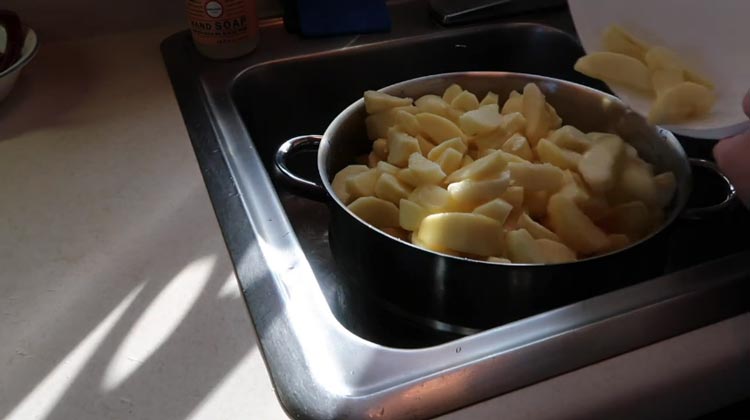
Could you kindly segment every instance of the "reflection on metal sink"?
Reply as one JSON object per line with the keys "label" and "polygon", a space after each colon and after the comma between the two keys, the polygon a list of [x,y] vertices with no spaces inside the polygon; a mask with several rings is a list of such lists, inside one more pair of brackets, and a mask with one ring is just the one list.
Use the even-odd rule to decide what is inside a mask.
{"label": "reflection on metal sink", "polygon": [[[175,34],[162,44],[163,55],[213,204],[279,398],[290,415],[296,418],[422,418],[441,414],[745,311],[742,261],[747,252],[685,271],[677,272],[567,306],[542,312],[477,334],[436,333],[441,326],[389,319],[388,311],[366,304],[344,284],[327,247],[327,205],[295,196],[273,177],[272,156],[282,142],[295,135],[322,133],[333,117],[367,90],[425,74],[463,70],[488,70],[536,73],[591,84],[571,70],[573,62],[582,52],[574,37],[551,27],[532,24],[492,24],[444,30],[429,20],[425,1],[398,2],[392,7],[393,33],[302,41],[284,32],[281,22],[270,22],[263,27],[261,48],[248,58],[213,63],[197,55],[186,33]],[[572,31],[566,11],[555,11],[531,19]],[[313,177],[316,173],[313,159],[301,155],[298,169]]]}

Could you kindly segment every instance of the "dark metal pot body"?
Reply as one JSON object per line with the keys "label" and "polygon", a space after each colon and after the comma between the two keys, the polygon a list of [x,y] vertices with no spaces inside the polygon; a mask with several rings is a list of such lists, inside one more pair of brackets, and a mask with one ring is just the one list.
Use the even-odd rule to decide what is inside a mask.
{"label": "dark metal pot body", "polygon": [[691,174],[689,161],[679,143],[671,133],[652,126],[611,95],[573,83],[532,75],[497,72],[465,72],[436,75],[411,80],[387,87],[381,90],[394,95],[416,98],[426,94],[439,94],[452,83],[457,83],[481,97],[490,90],[505,99],[512,90],[521,91],[526,83],[536,82],[567,125],[573,125],[585,132],[597,131],[617,133],[637,149],[641,157],[654,165],[656,173],[672,170],[677,180],[677,192],[666,212],[666,220],[660,229],[637,243],[620,251],[572,263],[549,265],[523,265],[490,263],[464,259],[425,250],[390,236],[372,227],[353,214],[333,193],[331,181],[337,172],[354,161],[356,156],[370,151],[371,143],[365,134],[365,112],[363,99],[346,108],[330,125],[319,144],[318,165],[320,175],[331,202],[330,245],[336,261],[345,271],[348,284],[407,318],[432,327],[452,331],[472,331],[489,328],[511,320],[588,297],[659,274],[664,265],[664,246],[667,229],[684,210],[690,192]]}

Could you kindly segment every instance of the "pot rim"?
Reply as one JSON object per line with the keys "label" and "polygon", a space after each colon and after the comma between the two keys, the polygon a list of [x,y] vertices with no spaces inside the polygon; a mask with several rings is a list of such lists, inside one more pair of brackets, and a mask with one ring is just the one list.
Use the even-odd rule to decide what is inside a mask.
{"label": "pot rim", "polygon": [[[687,167],[687,175],[683,183],[678,183],[677,188],[687,190],[680,200],[674,203],[667,218],[662,222],[661,226],[642,238],[620,249],[574,261],[559,263],[514,263],[492,262],[451,255],[423,248],[388,234],[374,227],[353,213],[339,198],[334,192],[326,170],[326,158],[330,148],[330,139],[343,122],[360,111],[364,109],[364,100],[362,96],[338,114],[325,130],[318,150],[317,163],[319,175],[328,194],[335,203],[344,211],[371,230],[392,240],[420,251],[430,253],[441,257],[454,259],[460,261],[496,266],[517,267],[538,267],[561,266],[591,261],[621,253],[637,246],[660,234],[673,224],[686,207],[692,183],[692,173],[688,157],[683,148],[673,133],[661,127],[648,124],[654,128],[656,134],[670,144]],[[437,79],[466,76],[499,78],[508,77],[519,77],[528,79],[535,82],[549,82],[565,85],[588,92],[621,105],[627,109],[631,109],[617,97],[596,89],[570,81],[544,76],[526,73],[495,71],[463,71],[434,74],[406,80],[378,89],[379,92],[389,93],[404,87]]]}

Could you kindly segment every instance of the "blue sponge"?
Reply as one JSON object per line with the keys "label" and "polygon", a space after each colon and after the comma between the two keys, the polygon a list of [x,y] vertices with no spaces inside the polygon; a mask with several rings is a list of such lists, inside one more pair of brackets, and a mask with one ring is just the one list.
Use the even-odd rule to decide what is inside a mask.
{"label": "blue sponge", "polygon": [[384,0],[297,0],[297,11],[300,31],[302,35],[311,37],[358,33],[383,32],[389,31],[391,27],[391,20]]}

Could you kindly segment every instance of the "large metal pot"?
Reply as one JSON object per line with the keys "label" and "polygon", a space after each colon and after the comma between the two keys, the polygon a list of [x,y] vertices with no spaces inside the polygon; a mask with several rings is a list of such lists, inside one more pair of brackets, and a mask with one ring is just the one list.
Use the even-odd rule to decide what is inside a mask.
{"label": "large metal pot", "polygon": [[[728,193],[724,201],[710,208],[685,209],[691,189],[691,168],[689,160],[676,138],[668,131],[651,126],[614,96],[574,83],[533,75],[498,72],[465,72],[433,75],[405,81],[382,89],[385,93],[416,98],[426,94],[439,94],[454,82],[481,97],[490,89],[504,99],[513,90],[521,91],[526,83],[536,82],[565,123],[586,131],[615,132],[637,149],[641,157],[654,165],[656,172],[671,171],[676,175],[677,189],[662,227],[637,243],[619,251],[566,264],[501,264],[464,259],[423,249],[385,234],[358,218],[333,193],[331,180],[338,171],[372,148],[365,134],[365,106],[361,98],[338,115],[322,136],[302,136],[289,140],[279,150],[276,157],[277,166],[287,179],[307,195],[330,200],[331,217],[329,229],[330,244],[336,263],[344,269],[348,283],[404,317],[454,332],[468,332],[492,327],[508,321],[659,275],[663,269],[665,232],[678,217],[696,217],[703,213],[719,210],[731,201],[735,192],[724,176]],[[294,151],[311,146],[318,146],[317,163],[323,186],[295,175],[286,165],[286,157]],[[699,161],[704,166],[711,163]]]}

